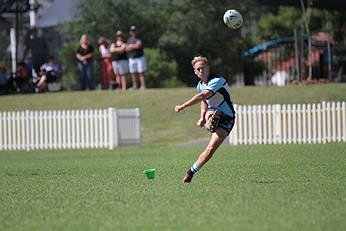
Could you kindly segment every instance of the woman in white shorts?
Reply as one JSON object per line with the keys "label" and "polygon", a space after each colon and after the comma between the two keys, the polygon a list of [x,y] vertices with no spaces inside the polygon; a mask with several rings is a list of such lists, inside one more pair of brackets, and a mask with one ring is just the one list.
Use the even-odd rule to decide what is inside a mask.
{"label": "woman in white shorts", "polygon": [[129,70],[129,64],[126,51],[126,44],[124,40],[124,36],[122,32],[123,31],[118,30],[116,33],[116,40],[111,45],[111,49],[110,49],[112,56],[112,64],[114,72],[116,76],[116,80],[118,85],[121,87],[122,91],[126,91],[127,87],[127,83],[126,76],[128,74]]}

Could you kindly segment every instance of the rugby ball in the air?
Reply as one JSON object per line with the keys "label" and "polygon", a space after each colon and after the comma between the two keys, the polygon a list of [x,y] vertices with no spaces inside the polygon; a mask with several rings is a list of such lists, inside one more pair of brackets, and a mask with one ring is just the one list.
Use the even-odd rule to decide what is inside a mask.
{"label": "rugby ball in the air", "polygon": [[234,9],[230,9],[226,11],[223,16],[223,21],[229,28],[233,29],[237,29],[241,27],[243,23],[243,19],[242,15],[236,10]]}

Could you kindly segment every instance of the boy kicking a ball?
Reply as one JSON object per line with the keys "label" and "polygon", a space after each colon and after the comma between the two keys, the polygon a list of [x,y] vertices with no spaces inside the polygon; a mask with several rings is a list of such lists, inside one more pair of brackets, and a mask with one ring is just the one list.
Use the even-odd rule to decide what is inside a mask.
{"label": "boy kicking a ball", "polygon": [[230,88],[225,78],[221,76],[210,76],[209,64],[207,58],[202,56],[195,56],[191,62],[195,74],[200,80],[197,86],[197,91],[198,93],[181,105],[175,105],[175,112],[179,112],[188,107],[200,102],[201,106],[200,117],[196,125],[200,127],[205,127],[212,133],[208,145],[186,173],[183,179],[183,183],[190,183],[195,173],[199,171],[202,167],[209,160],[231,131],[234,125],[235,119],[235,112],[233,106]]}

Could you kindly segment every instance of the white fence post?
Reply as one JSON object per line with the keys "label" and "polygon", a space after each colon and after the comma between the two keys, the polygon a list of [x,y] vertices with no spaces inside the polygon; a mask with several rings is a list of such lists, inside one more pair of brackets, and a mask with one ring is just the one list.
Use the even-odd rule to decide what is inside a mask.
{"label": "white fence post", "polygon": [[5,112],[4,115],[3,121],[4,123],[3,130],[4,128],[4,133],[3,137],[4,141],[4,149],[6,150],[8,149],[8,145],[9,143],[7,137],[8,139],[8,135],[9,133],[7,128],[9,124],[8,118],[9,112]]}
{"label": "white fence post", "polygon": [[273,114],[274,110],[272,109],[274,109],[273,105],[267,105],[267,107],[266,114],[268,115],[267,120],[268,118],[268,131],[267,135],[268,141],[269,144],[273,144],[273,128],[275,125],[273,123]]}
{"label": "white fence post", "polygon": [[332,142],[336,142],[337,140],[337,133],[336,135],[337,130],[336,123],[337,125],[336,116],[336,106],[335,102],[331,102],[331,106],[330,110],[331,116],[332,117],[331,120],[331,140]]}
{"label": "white fence post", "polygon": [[281,114],[282,118],[281,127],[282,127],[281,134],[281,143],[286,144],[287,142],[287,114],[286,105],[281,105]]}
{"label": "white fence post", "polygon": [[338,138],[336,138],[338,142],[341,142],[341,131],[342,125],[341,120],[342,122],[341,113],[341,106],[340,102],[337,102],[336,107],[336,118],[337,124],[336,129],[335,133],[336,131],[336,137]]}
{"label": "white fence post", "polygon": [[56,149],[58,148],[58,137],[57,122],[57,112],[58,111],[54,110],[52,115],[53,123],[53,148]]}
{"label": "white fence post", "polygon": [[15,131],[14,131],[16,135],[16,139],[14,143],[14,149],[21,149],[21,122],[20,124],[21,120],[21,112],[18,111],[14,113],[15,117],[15,123],[16,127]]}
{"label": "white fence post", "polygon": [[342,102],[341,109],[342,113],[341,114],[342,120],[341,118],[342,122],[342,141],[345,142],[346,142],[346,102]]}
{"label": "white fence post", "polygon": [[328,102],[326,102],[326,106],[325,110],[326,116],[326,142],[330,142],[331,140],[331,118],[330,107],[330,103]]}
{"label": "white fence post", "polygon": [[263,134],[262,136],[263,132],[264,127],[263,129],[262,116],[261,105],[257,105],[256,108],[256,114],[258,117],[257,124],[258,122],[258,131],[257,144],[263,144],[263,138],[262,140]]}
{"label": "white fence post", "polygon": [[281,122],[282,124],[281,117],[281,106],[280,104],[276,104],[274,107],[274,124],[273,122],[274,126],[273,130],[274,134],[274,143],[276,143],[277,144],[282,142],[282,133]]}
{"label": "white fence post", "polygon": [[8,117],[9,123],[9,133],[10,131],[9,138],[9,146],[10,150],[13,150],[14,149],[15,133],[14,115],[14,114],[13,110],[12,112],[10,112]]}
{"label": "white fence post", "polygon": [[95,148],[95,137],[96,133],[94,129],[94,122],[95,118],[94,114],[94,110],[90,110],[89,118],[90,130],[90,146],[91,148]]}
{"label": "white fence post", "polygon": [[118,134],[117,130],[118,126],[117,117],[117,112],[115,108],[109,108],[108,110],[109,128],[108,126],[109,140],[109,149],[113,149],[118,146]]}
{"label": "white fence post", "polygon": [[48,148],[51,149],[53,148],[53,126],[52,111],[48,111],[48,134],[45,135],[48,136]]}
{"label": "white fence post", "polygon": [[316,143],[316,116],[317,118],[316,113],[316,103],[315,105],[314,103],[310,105],[310,114],[311,118],[310,116],[311,121],[310,126],[311,126],[310,129],[310,142],[312,143]]}
{"label": "white fence post", "polygon": [[[238,134],[237,132],[238,128],[237,124],[238,118],[238,114],[236,114],[236,118],[235,122],[236,121],[231,133],[230,132],[229,143],[232,145],[238,145],[238,140],[237,138]],[[238,105],[234,104],[233,106],[234,106],[236,112],[238,113]]]}
{"label": "white fence post", "polygon": [[28,124],[29,118],[29,114],[28,110],[22,112],[22,119],[21,117],[22,123],[22,149],[24,150],[28,150],[29,132],[29,122]]}
{"label": "white fence post", "polygon": [[66,140],[67,148],[70,149],[71,147],[71,134],[72,130],[71,121],[71,110],[67,110],[66,117],[66,122],[67,120],[66,127]]}
{"label": "white fence post", "polygon": [[306,143],[307,141],[307,123],[308,121],[306,119],[306,112],[307,114],[306,106],[307,105],[303,104],[301,109],[302,119],[302,126],[301,131],[302,129],[302,134],[301,139],[303,143]]}
{"label": "white fence post", "polygon": [[320,104],[317,104],[317,135],[318,133],[317,139],[317,143],[322,143],[323,139],[323,115],[322,104],[318,103]]}
{"label": "white fence post", "polygon": [[244,144],[243,137],[243,133],[242,135],[243,129],[242,123],[243,119],[242,110],[244,106],[240,105],[238,105],[237,110],[237,119],[236,123],[237,127],[237,136],[238,140],[237,144]]}
{"label": "white fence post", "polygon": [[4,134],[3,129],[3,112],[0,112],[0,150],[3,150],[4,149],[3,145],[4,146],[3,138]]}
{"label": "white fence post", "polygon": [[297,106],[297,143],[302,143],[302,106],[303,105],[299,104]]}
{"label": "white fence post", "polygon": [[97,110],[97,118],[98,118],[96,122],[98,132],[98,136],[97,137],[99,146],[97,147],[101,148],[104,147],[103,132],[102,120],[103,116],[102,110]]}
{"label": "white fence post", "polygon": [[288,104],[286,108],[287,119],[287,123],[285,125],[287,128],[287,143],[292,143],[292,125],[293,127],[292,122],[292,111],[291,104]]}
{"label": "white fence post", "polygon": [[88,123],[90,116],[90,110],[85,110],[85,124],[84,122],[85,126],[85,143],[86,147],[85,145],[86,148],[90,148],[90,130],[89,121]]}

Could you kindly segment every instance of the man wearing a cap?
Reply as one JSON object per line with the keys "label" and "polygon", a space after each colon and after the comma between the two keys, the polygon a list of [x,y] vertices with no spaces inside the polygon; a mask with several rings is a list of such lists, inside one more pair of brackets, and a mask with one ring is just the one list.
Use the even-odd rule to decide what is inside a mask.
{"label": "man wearing a cap", "polygon": [[138,32],[136,26],[134,26],[134,25],[130,27],[130,37],[128,38],[127,43],[126,50],[128,55],[129,61],[129,72],[131,73],[132,83],[132,88],[137,90],[138,86],[137,79],[139,75],[140,85],[140,89],[144,89],[146,88],[145,81],[145,76],[144,74],[147,69],[146,59],[145,58],[144,54],[142,38],[138,36]]}

